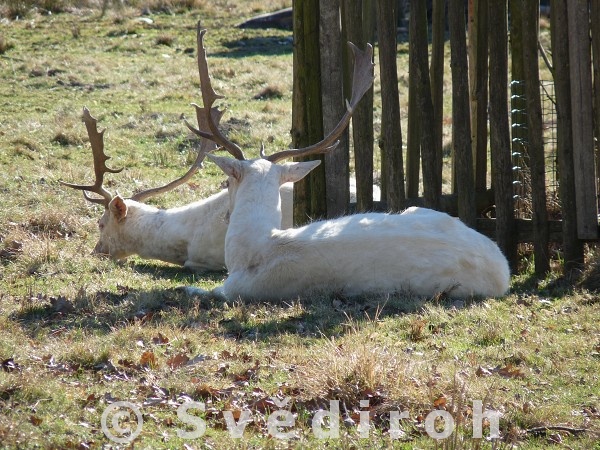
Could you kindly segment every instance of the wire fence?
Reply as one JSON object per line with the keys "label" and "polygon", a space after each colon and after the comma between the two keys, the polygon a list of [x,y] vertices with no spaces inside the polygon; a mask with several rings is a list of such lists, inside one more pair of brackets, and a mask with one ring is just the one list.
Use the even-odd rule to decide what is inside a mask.
{"label": "wire fence", "polygon": [[[528,146],[528,129],[524,82],[516,80],[510,83],[511,127],[514,196],[515,204],[515,217],[522,219],[531,219],[532,211],[532,200],[530,168]],[[552,205],[551,210],[560,211],[560,204],[558,194],[558,188],[559,180],[558,175],[556,121],[556,114],[554,84],[553,80],[541,80],[540,85],[540,90],[542,114],[543,140],[545,159],[545,177],[548,206]]]}

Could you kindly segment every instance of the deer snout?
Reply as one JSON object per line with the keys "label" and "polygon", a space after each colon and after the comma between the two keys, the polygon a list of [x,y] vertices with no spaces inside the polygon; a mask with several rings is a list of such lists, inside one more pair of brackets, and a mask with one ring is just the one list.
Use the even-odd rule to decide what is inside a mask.
{"label": "deer snout", "polygon": [[92,252],[93,255],[103,257],[109,257],[110,253],[108,247],[102,241],[98,241],[94,248]]}

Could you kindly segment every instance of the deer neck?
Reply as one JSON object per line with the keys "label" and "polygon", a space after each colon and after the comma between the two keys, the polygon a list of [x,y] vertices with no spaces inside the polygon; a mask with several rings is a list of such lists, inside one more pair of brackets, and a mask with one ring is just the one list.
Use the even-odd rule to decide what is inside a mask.
{"label": "deer neck", "polygon": [[257,254],[264,252],[269,245],[268,241],[273,230],[281,228],[282,217],[279,184],[275,183],[268,185],[263,184],[258,188],[254,189],[255,186],[244,187],[243,182],[235,194],[235,204],[230,219],[226,237],[225,256],[229,270],[234,268],[229,266],[234,263],[243,266],[247,265],[247,259],[251,259]]}

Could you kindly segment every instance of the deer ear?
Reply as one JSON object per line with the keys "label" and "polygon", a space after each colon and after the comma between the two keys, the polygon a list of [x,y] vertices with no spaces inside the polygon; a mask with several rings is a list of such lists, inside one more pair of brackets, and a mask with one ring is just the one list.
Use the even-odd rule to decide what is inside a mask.
{"label": "deer ear", "polygon": [[289,163],[279,166],[282,168],[281,175],[281,184],[288,182],[295,182],[300,180],[305,177],[308,173],[318,166],[322,162],[319,160],[312,160],[312,161]]}
{"label": "deer ear", "polygon": [[110,211],[115,218],[118,222],[122,221],[127,215],[128,208],[124,200],[121,196],[117,195],[110,201],[108,206]]}
{"label": "deer ear", "polygon": [[239,180],[241,176],[241,162],[235,159],[225,157],[221,157],[214,155],[210,153],[207,153],[206,156],[207,157],[218,165],[223,171],[227,175]]}

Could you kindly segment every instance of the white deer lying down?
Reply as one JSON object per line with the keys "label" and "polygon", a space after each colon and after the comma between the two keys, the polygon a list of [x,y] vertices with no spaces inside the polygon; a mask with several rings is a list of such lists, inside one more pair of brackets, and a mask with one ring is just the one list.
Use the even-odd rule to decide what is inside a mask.
{"label": "white deer lying down", "polygon": [[[229,299],[281,300],[313,293],[336,293],[350,296],[371,293],[390,293],[407,290],[419,295],[431,296],[441,292],[460,297],[473,295],[500,296],[509,288],[509,268],[506,258],[491,240],[444,213],[422,208],[410,208],[402,214],[363,214],[316,222],[296,229],[281,230],[281,199],[279,190],[282,183],[299,181],[318,165],[320,161],[301,162],[278,165],[273,163],[286,158],[330,151],[337,145],[335,141],[348,124],[354,108],[373,82],[372,46],[362,51],[351,45],[355,59],[352,94],[345,116],[324,140],[307,148],[282,151],[267,157],[261,152],[262,159],[245,160],[240,150],[221,136],[216,123],[209,117],[209,130],[199,133],[227,148],[236,159],[206,155],[227,174],[230,199],[230,221],[225,240],[225,260],[229,275],[222,287],[215,292]],[[209,109],[218,98],[211,85],[204,53],[202,60],[198,58],[204,107]],[[199,49],[203,49],[202,42],[203,31],[198,30]],[[199,290],[188,289],[189,293],[203,293]]]}
{"label": "white deer lying down", "polygon": [[[212,142],[203,139],[196,161],[184,176],[162,187],[147,190],[138,193],[129,198],[124,198],[119,195],[114,196],[103,187],[103,177],[106,172],[115,173],[122,171],[108,168],[105,161],[110,158],[104,154],[103,132],[98,132],[95,119],[85,107],[83,114],[94,157],[95,184],[87,186],[60,182],[65,185],[84,191],[85,198],[91,202],[104,205],[105,210],[98,222],[100,237],[93,252],[97,254],[105,254],[115,259],[123,259],[135,254],[143,258],[154,259],[184,266],[196,272],[223,270],[225,266],[224,255],[224,244],[229,206],[227,191],[224,190],[205,199],[184,206],[167,209],[160,209],[142,202],[148,198],[175,188],[190,179],[200,168],[206,152],[213,150],[215,146]],[[282,186],[283,210],[282,228],[292,227],[292,205],[293,185]],[[221,115],[220,111],[212,109],[213,119],[218,123]],[[198,118],[201,128],[206,121],[200,114]],[[89,197],[86,192],[94,192],[102,197]]]}
{"label": "white deer lying down", "polygon": [[359,214],[332,220],[314,222],[301,228],[282,230],[278,226],[281,221],[279,188],[282,183],[300,180],[321,162],[315,161],[277,165],[263,159],[243,161],[209,155],[229,177],[229,190],[232,203],[230,221],[225,243],[225,259],[229,275],[221,289],[222,294],[229,299],[237,298],[267,300],[288,299],[312,292],[337,293],[350,296],[368,293],[390,293],[406,290],[418,295],[431,296],[442,291],[458,298],[473,295],[502,296],[509,288],[509,269],[507,261],[497,246],[488,238],[446,214],[423,208],[410,208],[402,214]]}

